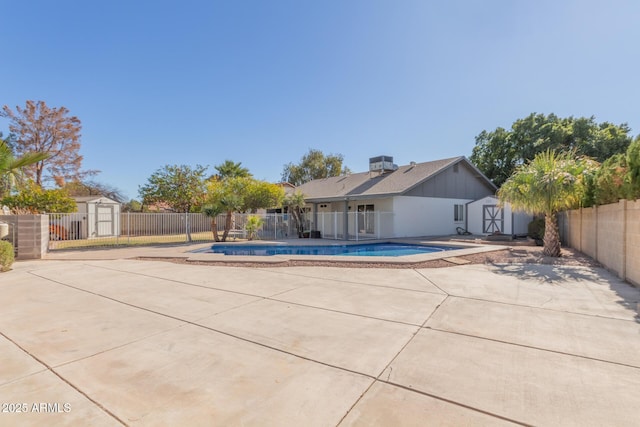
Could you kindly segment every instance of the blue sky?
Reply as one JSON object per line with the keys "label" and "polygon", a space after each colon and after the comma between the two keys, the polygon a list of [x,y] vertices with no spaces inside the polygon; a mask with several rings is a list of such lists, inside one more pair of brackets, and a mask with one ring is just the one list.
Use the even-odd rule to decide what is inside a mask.
{"label": "blue sky", "polygon": [[[278,182],[285,163],[298,161],[311,148],[344,155],[346,165],[356,172],[367,170],[369,157],[384,154],[394,156],[395,163],[404,164],[470,154],[478,133],[511,123],[534,112],[564,116],[595,116],[598,122],[628,123],[634,136],[640,133],[640,2],[633,0],[535,0],[469,0],[215,1],[7,1],[0,2],[3,65],[0,69],[0,105],[23,106],[26,100],[44,100],[50,107],[65,106],[83,122],[82,147],[85,168],[103,171],[94,179],[116,186],[134,199],[149,176],[165,164],[216,165],[227,159],[240,162],[258,178]],[[0,130],[7,134],[9,122],[0,117]]]}

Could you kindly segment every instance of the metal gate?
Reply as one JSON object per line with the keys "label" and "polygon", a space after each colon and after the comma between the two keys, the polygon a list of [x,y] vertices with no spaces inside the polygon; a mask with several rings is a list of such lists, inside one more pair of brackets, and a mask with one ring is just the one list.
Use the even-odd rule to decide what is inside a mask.
{"label": "metal gate", "polygon": [[487,234],[498,233],[502,233],[504,229],[504,211],[499,206],[495,205],[483,205],[483,233],[489,233]]}

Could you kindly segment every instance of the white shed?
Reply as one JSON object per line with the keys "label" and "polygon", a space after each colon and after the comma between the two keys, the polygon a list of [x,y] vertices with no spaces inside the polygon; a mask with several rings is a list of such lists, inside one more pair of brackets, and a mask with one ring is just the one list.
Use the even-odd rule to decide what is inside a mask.
{"label": "white shed", "polygon": [[82,239],[87,238],[117,236],[120,234],[120,203],[107,197],[99,196],[90,196],[72,197],[76,202],[78,210],[74,215],[78,221],[71,221],[69,233],[71,234],[70,238],[78,238]]}
{"label": "white shed", "polygon": [[497,233],[520,236],[528,234],[528,225],[534,217],[530,214],[512,211],[510,204],[505,204],[504,208],[500,208],[498,204],[498,198],[495,196],[488,196],[481,199],[471,202],[467,204],[467,230],[473,234],[486,235]]}

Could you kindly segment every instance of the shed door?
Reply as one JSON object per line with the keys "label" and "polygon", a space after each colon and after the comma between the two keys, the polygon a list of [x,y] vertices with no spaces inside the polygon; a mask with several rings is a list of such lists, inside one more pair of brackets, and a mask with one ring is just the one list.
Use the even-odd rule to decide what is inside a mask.
{"label": "shed door", "polygon": [[503,210],[496,205],[483,205],[483,233],[489,233],[489,234],[497,232],[502,233],[504,225],[504,214]]}
{"label": "shed door", "polygon": [[113,206],[107,205],[96,205],[96,229],[98,237],[109,236],[114,235],[114,210]]}

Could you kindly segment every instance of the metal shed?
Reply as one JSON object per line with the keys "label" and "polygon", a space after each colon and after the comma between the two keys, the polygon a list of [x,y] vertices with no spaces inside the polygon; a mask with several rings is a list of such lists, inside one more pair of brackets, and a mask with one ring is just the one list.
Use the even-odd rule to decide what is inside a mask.
{"label": "metal shed", "polygon": [[72,197],[76,202],[78,210],[76,215],[76,220],[69,224],[68,231],[70,239],[79,239],[101,237],[118,236],[120,233],[120,217],[121,207],[119,202],[103,196],[83,196],[81,197]]}

